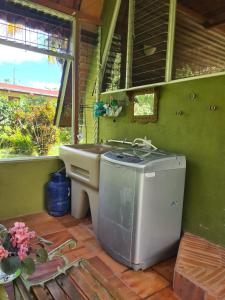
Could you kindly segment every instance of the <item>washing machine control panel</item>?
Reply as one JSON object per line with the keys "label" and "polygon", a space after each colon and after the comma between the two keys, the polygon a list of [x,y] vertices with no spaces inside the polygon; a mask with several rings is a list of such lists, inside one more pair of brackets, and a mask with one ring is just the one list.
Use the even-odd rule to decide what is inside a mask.
{"label": "washing machine control panel", "polygon": [[115,150],[104,153],[103,156],[104,157],[111,159],[115,161],[118,161],[126,163],[134,164],[138,164],[143,166],[153,161],[169,157],[176,157],[176,154],[174,154],[168,153],[162,150],[156,149],[158,150],[152,150],[148,148],[126,148],[128,149],[119,150]]}
{"label": "washing machine control panel", "polygon": [[124,162],[131,163],[141,163],[143,160],[144,159],[137,156],[138,155],[133,155],[121,152],[108,152],[103,155],[111,159]]}

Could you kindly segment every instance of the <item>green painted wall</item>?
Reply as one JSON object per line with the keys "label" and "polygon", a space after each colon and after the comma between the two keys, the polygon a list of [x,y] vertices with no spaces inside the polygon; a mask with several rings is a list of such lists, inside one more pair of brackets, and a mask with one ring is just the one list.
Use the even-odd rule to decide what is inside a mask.
{"label": "green painted wall", "polygon": [[42,160],[38,160],[18,162],[0,162],[0,219],[3,219],[38,212],[44,211],[44,185],[48,182],[49,178],[49,174],[58,170],[62,165],[61,161],[57,159],[44,159]]}
{"label": "green painted wall", "polygon": [[[131,123],[129,115],[130,105],[126,107],[124,116],[118,118],[114,124],[111,119],[101,118],[100,123],[100,139],[105,140],[111,138],[115,138],[120,139],[127,138],[131,140],[137,137],[142,137],[146,136],[153,141],[156,146],[169,151],[186,154],[187,160],[187,172],[184,204],[183,221],[183,229],[225,246],[225,76],[219,76],[210,78],[168,85],[160,88],[159,115],[158,122],[154,123],[143,124]],[[209,109],[210,105],[215,105],[219,107],[215,112]],[[125,99],[126,97],[123,93],[114,97],[117,99]],[[193,92],[197,94],[197,100],[192,100],[191,95]],[[185,112],[181,117],[175,114],[179,111]]]}

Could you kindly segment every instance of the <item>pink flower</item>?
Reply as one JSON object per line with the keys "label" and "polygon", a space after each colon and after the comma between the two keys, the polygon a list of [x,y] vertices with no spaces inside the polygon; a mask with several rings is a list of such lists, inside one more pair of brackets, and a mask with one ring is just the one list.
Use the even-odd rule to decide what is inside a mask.
{"label": "pink flower", "polygon": [[18,254],[18,255],[21,261],[22,260],[27,256],[27,255],[29,248],[28,250],[28,245],[26,244],[22,244],[19,249]]}
{"label": "pink flower", "polygon": [[26,226],[24,222],[15,222],[14,224],[14,228],[19,229],[25,228]]}
{"label": "pink flower", "polygon": [[21,259],[22,259],[27,255],[28,251],[28,244],[31,239],[35,237],[35,232],[33,231],[29,231],[28,227],[26,227],[25,223],[21,222],[16,222],[14,225],[14,227],[10,228],[9,231],[11,235],[11,242],[13,246],[18,248],[18,254],[20,258]]}
{"label": "pink flower", "polygon": [[3,258],[7,258],[9,254],[10,253],[6,250],[5,249],[3,246],[0,246],[0,262]]}
{"label": "pink flower", "polygon": [[29,234],[29,239],[31,239],[35,238],[36,234],[34,231],[30,231]]}

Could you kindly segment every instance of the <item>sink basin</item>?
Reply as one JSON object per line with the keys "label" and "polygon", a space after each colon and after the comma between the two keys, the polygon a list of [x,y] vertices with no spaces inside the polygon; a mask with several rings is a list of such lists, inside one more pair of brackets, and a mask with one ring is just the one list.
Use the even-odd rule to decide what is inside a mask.
{"label": "sink basin", "polygon": [[89,186],[98,190],[99,188],[99,183],[100,155],[111,150],[113,146],[98,144],[80,144],[78,145],[66,145],[60,146],[59,157],[64,161],[67,175],[71,178],[77,180],[86,184]]}
{"label": "sink basin", "polygon": [[89,152],[91,153],[100,154],[106,153],[104,152],[111,150],[109,149],[113,148],[107,145],[95,144],[83,144],[78,145],[69,145],[64,147],[66,147],[73,148],[71,149],[76,149]]}

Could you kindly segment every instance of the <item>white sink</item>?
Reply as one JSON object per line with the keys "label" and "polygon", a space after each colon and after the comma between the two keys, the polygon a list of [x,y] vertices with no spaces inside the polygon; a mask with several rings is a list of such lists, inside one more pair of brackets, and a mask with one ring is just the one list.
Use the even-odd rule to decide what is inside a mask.
{"label": "white sink", "polygon": [[99,188],[99,179],[100,159],[100,155],[111,150],[112,146],[105,145],[99,144],[81,144],[77,145],[66,145],[60,146],[59,157],[64,161],[66,169],[66,174],[73,179],[77,180],[86,184],[89,186],[98,190]]}

